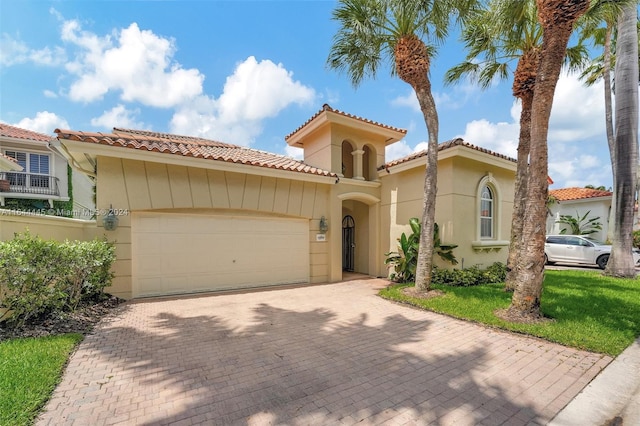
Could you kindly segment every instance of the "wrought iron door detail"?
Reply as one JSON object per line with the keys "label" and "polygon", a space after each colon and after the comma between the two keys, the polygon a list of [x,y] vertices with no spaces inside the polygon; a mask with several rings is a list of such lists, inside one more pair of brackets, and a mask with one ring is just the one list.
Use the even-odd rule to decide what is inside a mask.
{"label": "wrought iron door detail", "polygon": [[354,270],[355,248],[355,222],[352,216],[348,215],[343,218],[342,225],[342,236],[343,248],[342,252],[343,256],[342,266],[344,271],[353,272]]}

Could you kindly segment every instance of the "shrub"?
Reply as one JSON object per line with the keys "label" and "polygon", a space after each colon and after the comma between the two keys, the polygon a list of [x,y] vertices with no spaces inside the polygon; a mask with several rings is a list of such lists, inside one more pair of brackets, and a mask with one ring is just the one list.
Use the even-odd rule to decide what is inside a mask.
{"label": "shrub", "polygon": [[464,269],[456,269],[450,270],[434,267],[432,274],[432,281],[435,283],[454,286],[472,286],[504,282],[506,275],[506,266],[500,262],[496,262],[483,270],[477,265]]}
{"label": "shrub", "polygon": [[[386,258],[385,264],[390,265],[394,268],[394,272],[390,274],[390,279],[400,283],[414,281],[416,272],[421,231],[421,224],[418,218],[411,218],[409,222],[412,232],[408,237],[404,232],[398,240],[398,251],[385,253]],[[458,263],[453,251],[458,245],[447,245],[441,243],[438,224],[434,223],[434,254],[437,254],[441,259],[454,265]]]}
{"label": "shrub", "polygon": [[113,276],[110,269],[115,257],[115,246],[105,241],[93,240],[94,241],[72,242],[67,241],[61,245],[67,268],[62,290],[66,297],[66,307],[74,311],[82,299],[92,299],[103,294],[104,288],[110,284]]}
{"label": "shrub", "polygon": [[10,325],[17,327],[32,318],[55,311],[75,310],[83,298],[89,299],[103,294],[103,289],[111,283],[112,275],[110,269],[115,257],[115,248],[112,243],[97,240],[86,242],[64,242],[46,241],[27,232],[18,235],[12,240],[0,243],[0,310],[0,321],[3,315]]}
{"label": "shrub", "polygon": [[31,236],[28,231],[21,235],[17,235],[12,241],[0,242],[0,292],[1,306],[11,312],[10,322],[19,325],[33,317],[52,310],[60,309],[64,304],[64,295],[59,290],[58,284],[64,277],[64,263],[59,244]]}

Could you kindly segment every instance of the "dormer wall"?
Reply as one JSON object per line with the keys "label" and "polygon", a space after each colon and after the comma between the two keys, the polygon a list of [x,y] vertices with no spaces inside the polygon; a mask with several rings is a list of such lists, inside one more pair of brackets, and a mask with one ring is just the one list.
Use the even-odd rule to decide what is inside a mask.
{"label": "dormer wall", "polygon": [[302,148],[304,152],[304,162],[309,165],[332,172],[343,178],[368,181],[378,181],[377,168],[385,164],[385,146],[403,139],[406,130],[395,128],[338,111],[325,104],[322,109],[299,128],[285,138],[289,145]]}
{"label": "dormer wall", "polygon": [[342,177],[371,181],[377,180],[377,168],[385,164],[385,141],[381,136],[335,124],[328,124],[305,137],[303,142],[304,162],[312,166],[328,170]]}

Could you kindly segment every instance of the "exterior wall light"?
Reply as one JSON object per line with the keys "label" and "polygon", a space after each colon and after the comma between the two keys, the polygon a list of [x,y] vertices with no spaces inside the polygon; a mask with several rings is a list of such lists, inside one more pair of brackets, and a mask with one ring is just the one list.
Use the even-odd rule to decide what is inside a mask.
{"label": "exterior wall light", "polygon": [[322,234],[325,234],[328,230],[328,222],[324,215],[320,218],[319,229]]}
{"label": "exterior wall light", "polygon": [[110,204],[110,208],[108,213],[102,218],[104,229],[108,231],[112,231],[117,229],[119,220],[114,211],[112,207]]}

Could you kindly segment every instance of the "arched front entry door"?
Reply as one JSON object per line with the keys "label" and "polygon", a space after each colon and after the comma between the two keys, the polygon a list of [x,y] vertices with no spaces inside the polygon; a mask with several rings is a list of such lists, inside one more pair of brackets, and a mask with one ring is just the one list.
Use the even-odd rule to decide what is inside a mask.
{"label": "arched front entry door", "polygon": [[355,222],[352,216],[348,215],[343,218],[342,225],[343,236],[342,237],[343,246],[342,255],[342,269],[345,271],[352,272],[354,271],[355,249]]}

